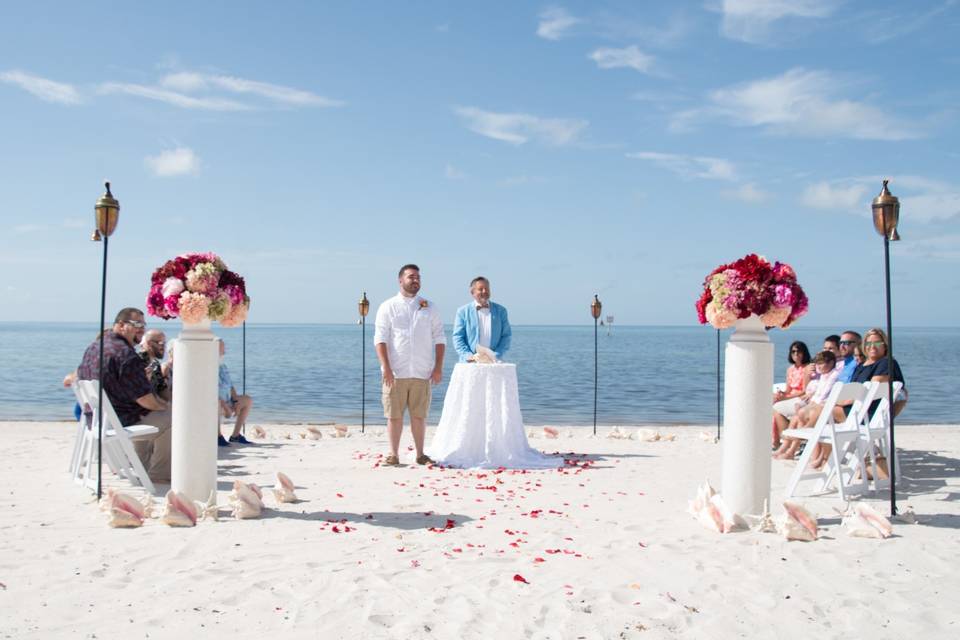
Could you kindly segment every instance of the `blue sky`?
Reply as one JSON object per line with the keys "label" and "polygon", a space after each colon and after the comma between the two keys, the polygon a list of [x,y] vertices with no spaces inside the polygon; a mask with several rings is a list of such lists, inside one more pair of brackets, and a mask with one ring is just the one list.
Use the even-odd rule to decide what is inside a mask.
{"label": "blue sky", "polygon": [[352,322],[363,289],[375,305],[396,291],[396,269],[406,261],[420,263],[425,294],[451,321],[473,275],[485,274],[515,323],[590,323],[589,304],[595,291],[620,324],[696,324],[694,304],[707,271],[752,251],[793,264],[811,300],[807,324],[864,327],[883,323],[882,239],[872,230],[869,205],[886,176],[901,202],[901,241],[892,248],[896,324],[956,326],[960,303],[960,109],[960,1],[893,2],[826,0],[719,0],[710,2],[418,3],[18,3],[5,8],[0,28],[0,171],[3,175],[0,260],[5,269],[0,320],[92,320],[99,314],[100,245],[90,242],[94,203],[108,178],[123,209],[109,257],[108,314],[125,305],[142,305],[153,268],[179,252],[214,250],[248,280],[252,322]]}

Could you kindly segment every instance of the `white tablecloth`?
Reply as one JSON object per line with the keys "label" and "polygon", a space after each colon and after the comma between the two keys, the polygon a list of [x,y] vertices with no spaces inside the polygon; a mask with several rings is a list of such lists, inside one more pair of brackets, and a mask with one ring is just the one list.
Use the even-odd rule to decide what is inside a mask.
{"label": "white tablecloth", "polygon": [[515,364],[502,363],[492,364],[458,363],[455,367],[445,396],[441,418],[434,437],[427,449],[428,455],[440,464],[464,468],[555,468],[564,464],[561,456],[547,456],[529,446],[524,429],[520,407]]}

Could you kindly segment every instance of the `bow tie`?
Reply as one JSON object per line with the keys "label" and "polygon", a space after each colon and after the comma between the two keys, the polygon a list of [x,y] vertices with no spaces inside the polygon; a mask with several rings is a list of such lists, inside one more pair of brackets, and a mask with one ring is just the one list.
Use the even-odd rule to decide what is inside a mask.
{"label": "bow tie", "polygon": [[485,304],[478,304],[477,303],[476,308],[479,312],[479,310],[485,308],[489,308],[489,303]]}

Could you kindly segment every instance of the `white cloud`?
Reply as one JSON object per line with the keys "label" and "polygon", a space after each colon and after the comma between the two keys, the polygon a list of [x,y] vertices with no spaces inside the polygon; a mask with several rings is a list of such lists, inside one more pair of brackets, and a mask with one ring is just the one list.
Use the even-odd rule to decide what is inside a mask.
{"label": "white cloud", "polygon": [[43,225],[31,223],[26,223],[13,226],[13,232],[18,234],[33,233],[45,231],[48,229],[48,225]]}
{"label": "white cloud", "polygon": [[725,196],[751,204],[758,204],[763,203],[769,200],[770,194],[759,189],[752,183],[747,183],[734,190],[729,190],[724,192]]}
{"label": "white cloud", "polygon": [[499,185],[506,187],[516,187],[531,184],[539,184],[547,182],[546,178],[540,176],[520,175],[505,178],[499,181]]}
{"label": "white cloud", "polygon": [[879,140],[900,140],[920,137],[920,132],[914,127],[886,114],[875,106],[837,96],[845,86],[841,79],[826,71],[811,71],[800,68],[794,68],[781,75],[715,90],[709,94],[710,104],[706,107],[676,114],[671,125],[675,129],[685,129],[697,121],[720,118],[739,125],[761,127],[775,133],[819,137],[838,137]]}
{"label": "white cloud", "polygon": [[[919,258],[955,262],[960,261],[960,234],[949,234],[930,237],[908,237],[902,241],[891,244],[895,254]],[[902,221],[900,227],[902,230]]]}
{"label": "white cloud", "polygon": [[599,48],[592,52],[588,57],[597,63],[598,67],[602,69],[621,68],[630,68],[642,72],[649,72],[654,62],[654,57],[644,53],[635,45],[620,49],[612,48]]}
{"label": "white cloud", "polygon": [[802,197],[802,202],[809,207],[828,210],[841,210],[854,211],[865,208],[865,203],[867,191],[867,186],[861,183],[853,184],[838,184],[824,181],[808,185],[804,190]]}
{"label": "white cloud", "polygon": [[13,70],[0,73],[0,81],[17,86],[38,98],[47,102],[69,105],[80,104],[82,100],[80,94],[72,85],[58,82],[17,70]]}
{"label": "white cloud", "polygon": [[542,38],[550,40],[558,40],[564,36],[567,31],[581,21],[577,18],[568,13],[565,9],[557,7],[551,7],[540,13],[540,20],[537,30],[537,35]]}
{"label": "white cloud", "polygon": [[294,106],[335,107],[344,105],[342,101],[330,99],[310,92],[285,86],[230,76],[206,74],[191,72],[180,72],[168,75],[161,79],[161,86],[185,93],[206,90],[213,88],[240,94],[250,94],[266,98],[279,103]]}
{"label": "white cloud", "polygon": [[462,179],[466,177],[464,173],[452,165],[448,163],[445,167],[445,178],[451,180],[457,180]]}
{"label": "white cloud", "polygon": [[[919,176],[906,175],[891,179],[889,188],[900,201],[901,226],[904,220],[927,223],[960,217],[960,188],[943,182]],[[819,209],[839,211],[866,216],[871,216],[870,204],[873,197],[879,193],[883,177],[878,176],[864,176],[831,181],[822,181],[806,186],[801,200],[807,205]]]}
{"label": "white cloud", "polygon": [[124,94],[136,96],[158,101],[182,108],[218,111],[242,111],[252,109],[247,105],[233,100],[220,98],[200,98],[186,95],[178,92],[137,84],[113,83],[105,83],[100,85],[99,92],[105,94]]}
{"label": "white cloud", "polygon": [[727,180],[736,180],[736,166],[728,160],[720,158],[705,156],[698,156],[653,152],[634,152],[626,154],[629,158],[644,160],[651,162],[660,167],[668,170],[687,179],[695,178]]}
{"label": "white cloud", "polygon": [[576,137],[589,124],[585,120],[546,118],[520,113],[498,113],[486,111],[473,107],[459,107],[454,110],[466,123],[468,129],[484,136],[516,145],[524,144],[532,139],[548,145],[559,146],[572,142]]}
{"label": "white cloud", "polygon": [[192,149],[185,147],[179,147],[171,150],[166,150],[155,156],[149,156],[145,158],[145,164],[157,177],[167,177],[199,173],[201,163],[199,158]]}
{"label": "white cloud", "polygon": [[765,42],[769,34],[771,25],[775,22],[787,18],[816,18],[829,16],[835,9],[838,4],[837,0],[723,0],[720,10],[722,13],[721,32],[725,37],[751,43]]}

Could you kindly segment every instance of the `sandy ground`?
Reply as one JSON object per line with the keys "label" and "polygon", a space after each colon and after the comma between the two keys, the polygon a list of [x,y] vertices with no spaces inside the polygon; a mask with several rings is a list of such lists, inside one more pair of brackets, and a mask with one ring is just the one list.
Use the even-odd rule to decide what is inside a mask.
{"label": "sandy ground", "polygon": [[[5,443],[0,521],[0,638],[189,638],[208,631],[224,638],[845,638],[960,638],[957,561],[960,544],[960,426],[901,427],[897,436],[904,478],[899,506],[915,510],[919,524],[895,524],[895,536],[887,541],[847,537],[835,510],[844,507],[835,494],[799,500],[819,516],[822,538],[812,543],[789,542],[773,533],[745,532],[722,535],[703,528],[685,512],[687,501],[706,477],[720,483],[721,446],[699,438],[701,428],[671,428],[675,441],[645,442],[591,436],[588,428],[563,428],[559,439],[532,438],[530,443],[547,452],[564,452],[573,463],[558,471],[471,471],[377,466],[387,442],[381,426],[334,439],[329,425],[320,440],[300,439],[304,427],[265,425],[269,436],[254,446],[222,449],[219,463],[221,518],[187,529],[170,528],[154,518],[137,530],[111,529],[88,491],[72,483],[66,471],[75,429],[68,423],[0,423],[0,438]],[[301,503],[278,505],[266,494],[267,512],[258,520],[233,520],[226,506],[234,478],[272,487],[277,469],[293,478]],[[773,496],[780,497],[792,463],[773,463]],[[886,512],[887,496],[867,498]],[[126,487],[124,481],[110,478],[110,486]]]}

